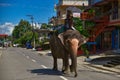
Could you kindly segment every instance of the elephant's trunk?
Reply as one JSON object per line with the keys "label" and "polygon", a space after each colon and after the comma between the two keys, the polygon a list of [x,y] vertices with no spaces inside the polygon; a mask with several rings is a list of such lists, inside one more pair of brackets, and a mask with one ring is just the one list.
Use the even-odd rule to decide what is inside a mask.
{"label": "elephant's trunk", "polygon": [[74,77],[77,77],[77,53],[79,40],[77,39],[70,39],[72,40],[68,40],[68,42],[70,49],[69,47],[70,50],[69,51],[71,59],[71,71],[74,71],[75,74]]}

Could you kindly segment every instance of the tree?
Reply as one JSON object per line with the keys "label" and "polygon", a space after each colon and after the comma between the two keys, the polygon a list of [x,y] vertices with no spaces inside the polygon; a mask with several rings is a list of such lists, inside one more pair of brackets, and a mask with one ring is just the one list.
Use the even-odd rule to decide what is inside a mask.
{"label": "tree", "polygon": [[[24,44],[27,40],[26,39],[27,39],[29,40],[30,39],[31,39],[31,37],[33,35],[29,35],[28,34],[28,33],[32,33],[31,30],[32,32],[32,27],[28,21],[24,20],[20,20],[19,24],[16,26],[15,27],[12,33],[12,37],[14,38],[14,42],[17,43]],[[28,38],[26,38],[25,39],[25,35],[28,35],[29,39]]]}
{"label": "tree", "polygon": [[[83,28],[82,20],[81,20],[78,18],[73,18],[74,25],[77,30],[83,35],[86,37],[90,37],[90,34],[87,29]],[[87,44],[82,44],[81,47],[81,49],[84,53],[86,57],[86,60],[90,60],[89,55],[90,52],[89,52],[87,48]],[[93,26],[95,25],[91,22],[86,22],[88,26]]]}
{"label": "tree", "polygon": [[42,29],[47,29],[47,24],[46,23],[42,23],[41,28]]}
{"label": "tree", "polygon": [[33,30],[32,29],[32,28],[29,22],[24,20],[21,20],[17,26],[15,26],[14,31],[13,29],[12,36],[16,39],[17,39],[24,35],[25,32]]}
{"label": "tree", "polygon": [[73,18],[74,25],[75,27],[80,33],[86,37],[89,37],[90,35],[90,34],[87,29],[84,29],[83,27],[82,20],[78,18]]}

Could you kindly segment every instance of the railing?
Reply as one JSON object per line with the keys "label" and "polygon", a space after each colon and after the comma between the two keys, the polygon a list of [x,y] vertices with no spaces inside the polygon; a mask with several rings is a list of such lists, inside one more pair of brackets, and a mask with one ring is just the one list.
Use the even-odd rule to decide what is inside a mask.
{"label": "railing", "polygon": [[120,16],[117,14],[112,14],[114,15],[110,15],[110,22],[120,20]]}
{"label": "railing", "polygon": [[93,29],[95,30],[91,33],[93,35],[91,36],[89,41],[95,41],[95,40],[99,34],[103,31],[104,31],[105,28],[107,24],[103,23],[105,24],[100,24],[96,26],[97,27]]}
{"label": "railing", "polygon": [[111,9],[110,10],[103,13],[99,15],[95,15],[95,13],[91,13],[85,12],[81,13],[81,19],[85,20],[89,20],[87,19],[92,20],[99,20],[100,18],[100,21],[103,16],[107,16],[111,14],[115,9],[115,8]]}
{"label": "railing", "polygon": [[95,40],[99,34],[103,31],[104,31],[105,27],[107,26],[109,21],[108,20],[109,16],[105,16],[103,17],[102,18],[103,22],[96,25],[93,30],[91,34],[93,36],[91,36],[89,41],[95,41]]}

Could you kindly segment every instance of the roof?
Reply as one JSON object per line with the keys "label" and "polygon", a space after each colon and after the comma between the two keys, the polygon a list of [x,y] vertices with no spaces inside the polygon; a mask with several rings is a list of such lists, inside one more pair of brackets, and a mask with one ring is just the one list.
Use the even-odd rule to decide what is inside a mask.
{"label": "roof", "polygon": [[93,4],[86,7],[85,10],[85,11],[94,7],[103,6],[101,5],[109,4],[107,3],[114,1],[118,1],[116,0],[103,0],[99,1]]}
{"label": "roof", "polygon": [[9,35],[6,34],[0,34],[0,37],[5,37]]}
{"label": "roof", "polygon": [[116,0],[102,0],[94,4],[92,5],[94,6],[101,6],[107,4],[112,1],[118,1]]}

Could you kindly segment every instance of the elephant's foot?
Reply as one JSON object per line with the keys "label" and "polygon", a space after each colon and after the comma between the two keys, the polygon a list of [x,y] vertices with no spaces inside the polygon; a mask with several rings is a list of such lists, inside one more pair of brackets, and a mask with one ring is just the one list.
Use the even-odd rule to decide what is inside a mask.
{"label": "elephant's foot", "polygon": [[62,68],[62,72],[64,72],[65,71],[65,67],[63,66]]}
{"label": "elephant's foot", "polygon": [[64,72],[64,75],[69,75],[71,73],[67,70],[64,70],[63,74]]}
{"label": "elephant's foot", "polygon": [[75,73],[74,77],[77,77],[77,73]]}
{"label": "elephant's foot", "polygon": [[63,74],[65,71],[63,68],[62,70]]}
{"label": "elephant's foot", "polygon": [[70,70],[72,74],[73,72],[75,78],[76,76],[77,78],[77,71],[72,67],[74,66],[70,65]]}
{"label": "elephant's foot", "polygon": [[73,66],[71,64],[70,66],[70,71],[73,72],[74,72]]}
{"label": "elephant's foot", "polygon": [[56,67],[52,67],[54,68],[52,69],[57,71],[58,69]]}

